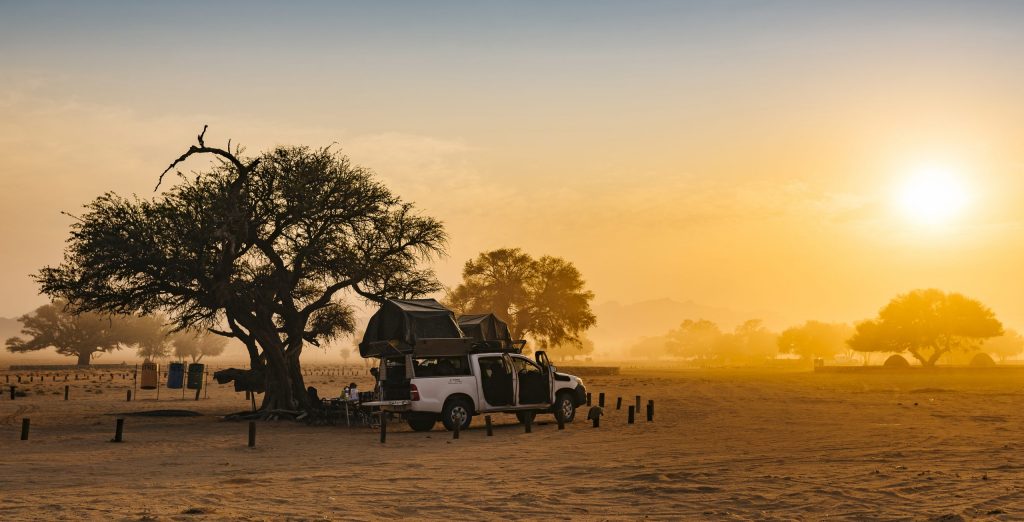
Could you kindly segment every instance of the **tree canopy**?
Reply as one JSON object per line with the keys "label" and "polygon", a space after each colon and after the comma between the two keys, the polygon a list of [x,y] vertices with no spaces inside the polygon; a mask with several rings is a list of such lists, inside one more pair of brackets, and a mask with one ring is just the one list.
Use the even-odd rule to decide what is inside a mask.
{"label": "tree canopy", "polygon": [[45,293],[71,300],[80,310],[123,314],[164,312],[176,329],[206,328],[241,340],[248,349],[252,368],[265,374],[267,386],[263,409],[309,407],[299,362],[304,342],[316,344],[353,330],[352,311],[344,296],[357,296],[370,301],[418,296],[440,289],[432,271],[422,265],[444,252],[446,235],[440,221],[422,215],[376,180],[369,170],[352,165],[348,158],[326,148],[280,147],[250,159],[239,152],[206,145],[204,128],[196,144],[170,164],[165,174],[195,155],[209,155],[221,161],[208,170],[181,178],[163,193],[147,199],[107,193],[88,204],[73,226],[62,264],[43,268],[36,277]]}
{"label": "tree canopy", "polygon": [[55,300],[54,302],[41,306],[31,313],[23,315],[18,319],[23,325],[21,332],[25,337],[12,337],[6,341],[7,350],[15,353],[41,350],[52,347],[61,355],[77,357],[77,364],[83,366],[102,354],[118,350],[138,342],[136,329],[133,324],[134,318],[121,317],[89,312],[76,312],[63,300]]}
{"label": "tree canopy", "polygon": [[868,352],[908,352],[926,366],[934,366],[942,355],[956,349],[965,350],[976,349],[983,340],[1003,335],[1002,325],[991,310],[978,301],[956,293],[948,293],[935,289],[922,289],[900,295],[890,301],[879,313],[877,318],[859,323],[854,334],[847,343],[853,350]]}
{"label": "tree canopy", "polygon": [[595,294],[586,289],[582,275],[571,262],[558,257],[544,256],[536,259],[517,248],[505,248],[482,253],[477,258],[467,261],[462,272],[463,282],[449,292],[446,305],[461,314],[493,313],[509,325],[511,335],[518,340],[530,336],[542,347],[571,344],[582,348],[582,334],[597,323],[590,306]]}
{"label": "tree canopy", "polygon": [[173,347],[173,355],[179,359],[190,358],[192,363],[198,363],[206,356],[215,357],[223,353],[228,343],[227,338],[207,332],[182,331],[170,335],[170,343]]}
{"label": "tree canopy", "polygon": [[789,328],[782,332],[778,339],[778,346],[779,352],[799,355],[802,359],[809,360],[816,358],[832,358],[846,351],[848,347],[846,342],[854,333],[854,328],[845,323],[831,323],[809,320],[802,325]]}

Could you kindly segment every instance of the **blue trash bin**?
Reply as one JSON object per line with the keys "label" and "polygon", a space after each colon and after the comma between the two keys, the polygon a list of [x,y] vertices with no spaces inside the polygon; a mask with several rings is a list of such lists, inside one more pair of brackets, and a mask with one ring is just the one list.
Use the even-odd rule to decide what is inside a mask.
{"label": "blue trash bin", "polygon": [[169,366],[167,376],[167,387],[173,389],[180,389],[183,385],[185,368],[183,363],[170,363]]}

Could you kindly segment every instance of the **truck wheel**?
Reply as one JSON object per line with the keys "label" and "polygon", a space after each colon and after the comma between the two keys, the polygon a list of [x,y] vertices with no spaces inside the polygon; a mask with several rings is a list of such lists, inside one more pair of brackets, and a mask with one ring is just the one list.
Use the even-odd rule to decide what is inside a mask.
{"label": "truck wheel", "polygon": [[521,424],[526,424],[528,421],[532,424],[536,416],[536,411],[519,411],[515,413],[518,420]]}
{"label": "truck wheel", "polygon": [[436,423],[436,415],[430,414],[425,415],[410,415],[407,419],[408,424],[414,431],[421,432],[431,431]]}
{"label": "truck wheel", "polygon": [[452,431],[461,420],[460,431],[468,428],[472,419],[472,407],[467,399],[457,398],[447,401],[442,411],[442,422],[447,430]]}
{"label": "truck wheel", "polygon": [[563,416],[564,423],[570,423],[574,420],[576,407],[571,393],[564,392],[557,395],[555,405],[554,403],[555,415],[560,410]]}

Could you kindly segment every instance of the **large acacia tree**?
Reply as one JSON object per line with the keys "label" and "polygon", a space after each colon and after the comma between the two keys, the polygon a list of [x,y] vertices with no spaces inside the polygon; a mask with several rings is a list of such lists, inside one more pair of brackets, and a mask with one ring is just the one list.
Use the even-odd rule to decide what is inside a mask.
{"label": "large acacia tree", "polygon": [[250,159],[238,151],[209,146],[204,142],[205,126],[197,142],[169,166],[164,175],[194,156],[207,155],[219,160],[210,168],[194,176],[179,175],[180,180],[162,194],[148,199],[105,194],[86,206],[85,213],[74,223],[63,263],[42,269],[36,277],[45,293],[70,299],[80,310],[113,313],[165,313],[177,329],[203,328],[241,340],[248,350],[252,368],[264,374],[267,392],[262,405],[264,411],[310,407],[299,363],[305,342],[316,344],[353,330],[352,308],[343,300],[348,295],[372,301],[421,295],[440,289],[432,272],[421,264],[442,253],[446,237],[441,222],[419,214],[375,179],[369,171],[351,164],[347,158],[326,148],[280,147]]}
{"label": "large acacia tree", "polygon": [[512,336],[518,340],[530,335],[542,347],[571,344],[583,348],[582,334],[597,323],[590,307],[594,294],[585,288],[585,282],[577,268],[567,260],[551,256],[543,256],[536,259],[519,249],[505,248],[482,253],[477,258],[467,261],[462,272],[463,282],[448,292],[447,304],[461,314],[493,313],[508,324]]}
{"label": "large acacia tree", "polygon": [[876,351],[896,353],[908,352],[926,366],[934,366],[941,356],[955,349],[966,350],[977,349],[984,340],[1002,335],[1003,327],[992,311],[980,302],[955,292],[947,293],[937,289],[920,289],[895,297],[879,313],[877,318],[859,323],[854,334],[847,342],[853,350],[868,352]]}

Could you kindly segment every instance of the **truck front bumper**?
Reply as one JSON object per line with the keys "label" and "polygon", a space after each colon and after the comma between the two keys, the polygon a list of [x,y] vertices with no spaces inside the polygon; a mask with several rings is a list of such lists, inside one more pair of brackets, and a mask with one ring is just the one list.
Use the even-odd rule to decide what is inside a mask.
{"label": "truck front bumper", "polygon": [[586,398],[587,394],[585,386],[583,384],[579,384],[574,390],[574,402],[576,407],[578,407],[586,404]]}

